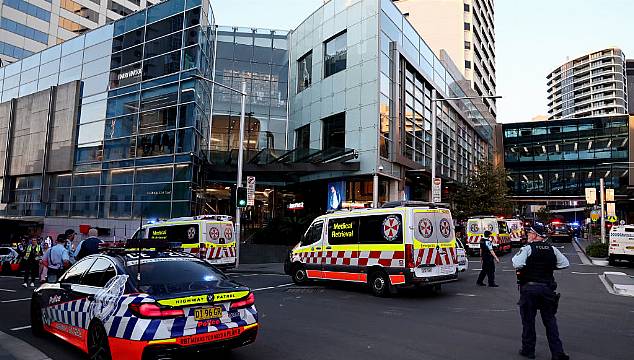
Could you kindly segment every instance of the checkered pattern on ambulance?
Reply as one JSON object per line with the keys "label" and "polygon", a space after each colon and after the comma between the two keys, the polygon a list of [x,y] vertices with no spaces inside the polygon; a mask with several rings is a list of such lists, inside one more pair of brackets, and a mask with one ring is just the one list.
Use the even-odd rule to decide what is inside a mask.
{"label": "checkered pattern on ambulance", "polygon": [[379,265],[385,267],[404,267],[404,251],[312,251],[310,252],[304,252],[294,253],[292,259],[293,263],[297,261],[306,264],[342,265],[357,266],[368,266]]}
{"label": "checkered pattern on ambulance", "polygon": [[[194,311],[195,307],[184,307],[185,317],[166,319],[146,319],[135,317],[127,307],[131,304],[154,302],[153,298],[146,294],[136,294],[132,295],[125,295],[119,298],[116,310],[103,324],[108,336],[127,340],[140,341],[160,340],[212,332],[245,326],[256,323],[258,319],[255,306],[230,311],[230,302],[225,302],[213,305],[223,307],[222,317],[218,319],[220,323],[215,325],[199,326],[199,322],[195,320]],[[54,305],[43,309],[43,324],[50,325],[54,322],[65,324],[81,328],[87,329],[91,321],[89,308],[91,303],[85,298]]]}
{"label": "checkered pattern on ambulance", "polygon": [[414,236],[415,240],[414,245],[414,265],[417,267],[424,264],[445,265],[454,265],[458,264],[457,253],[455,246],[455,236],[449,212],[439,211],[424,211],[414,210],[414,225],[415,229]]}
{"label": "checkered pattern on ambulance", "polygon": [[[506,245],[510,242],[510,238],[507,236],[491,235],[490,238],[491,241],[494,246],[502,245]],[[467,243],[472,244],[479,244],[482,237],[482,235],[472,235],[467,237]]]}
{"label": "checkered pattern on ambulance", "polygon": [[[235,242],[230,244],[225,244],[218,246],[212,246],[208,244],[205,248],[204,253],[204,258],[210,260],[234,257],[236,256],[236,247]],[[184,252],[197,256],[201,253],[199,247],[192,247],[183,249]]]}

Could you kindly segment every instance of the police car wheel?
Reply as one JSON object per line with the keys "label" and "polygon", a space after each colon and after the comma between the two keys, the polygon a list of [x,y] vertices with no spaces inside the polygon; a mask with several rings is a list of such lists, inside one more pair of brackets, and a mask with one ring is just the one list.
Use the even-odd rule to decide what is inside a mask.
{"label": "police car wheel", "polygon": [[98,322],[93,322],[89,328],[88,333],[88,353],[91,360],[111,360],[111,355],[108,342],[108,338],[105,330],[103,326]]}
{"label": "police car wheel", "polygon": [[307,282],[307,276],[306,271],[303,266],[299,265],[295,265],[293,268],[292,274],[293,282],[296,284],[303,284]]}
{"label": "police car wheel", "polygon": [[375,271],[370,274],[369,281],[369,285],[374,295],[381,297],[386,297],[390,295],[391,291],[391,284],[389,278],[385,272],[381,271]]}
{"label": "police car wheel", "polygon": [[44,330],[42,316],[42,311],[38,300],[34,297],[32,297],[31,304],[30,316],[31,330],[33,335],[39,337],[45,335]]}

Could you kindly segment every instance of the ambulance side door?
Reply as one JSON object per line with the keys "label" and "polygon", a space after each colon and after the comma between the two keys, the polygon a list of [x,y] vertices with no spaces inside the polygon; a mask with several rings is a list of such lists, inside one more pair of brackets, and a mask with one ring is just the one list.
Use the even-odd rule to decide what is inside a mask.
{"label": "ambulance side door", "polygon": [[325,274],[336,280],[359,281],[361,272],[360,264],[358,264],[359,244],[359,226],[361,217],[357,216],[328,218],[327,230],[323,238],[322,270],[329,273]]}

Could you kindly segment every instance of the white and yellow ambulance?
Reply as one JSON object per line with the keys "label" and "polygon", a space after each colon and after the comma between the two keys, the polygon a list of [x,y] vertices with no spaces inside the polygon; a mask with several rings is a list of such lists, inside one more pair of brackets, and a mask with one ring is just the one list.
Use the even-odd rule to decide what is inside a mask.
{"label": "white and yellow ambulance", "polygon": [[524,245],[527,241],[527,237],[524,228],[523,221],[518,219],[506,219],[507,228],[509,233],[510,241],[512,246],[520,246]]}
{"label": "white and yellow ambulance", "polygon": [[491,232],[491,241],[495,251],[511,251],[511,245],[510,238],[506,221],[505,221],[494,216],[479,216],[475,217],[469,218],[467,224],[467,244],[472,253],[479,253],[480,247],[480,241],[485,231]]}
{"label": "white and yellow ambulance", "polygon": [[340,211],[320,216],[314,220],[300,241],[291,252],[285,268],[295,283],[301,284],[309,280],[335,280],[368,284],[376,296],[386,296],[394,292],[396,287],[414,285],[430,285],[438,289],[442,283],[457,280],[457,259],[455,233],[451,213],[448,209],[421,202],[394,202],[385,204],[382,208]]}
{"label": "white and yellow ambulance", "polygon": [[634,225],[618,225],[611,227],[609,235],[610,243],[608,253],[608,258],[610,265],[615,265],[617,260],[626,260],[634,263]]}
{"label": "white and yellow ambulance", "polygon": [[183,251],[197,255],[213,265],[223,268],[231,268],[235,266],[236,260],[236,241],[234,235],[234,226],[231,216],[223,215],[204,215],[200,216],[176,218],[145,225],[134,234],[133,239],[164,240],[181,243]]}

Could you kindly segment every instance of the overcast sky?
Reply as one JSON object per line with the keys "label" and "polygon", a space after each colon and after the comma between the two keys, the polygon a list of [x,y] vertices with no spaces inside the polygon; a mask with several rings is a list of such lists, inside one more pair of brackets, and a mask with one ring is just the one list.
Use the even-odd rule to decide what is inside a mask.
{"label": "overcast sky", "polygon": [[[627,56],[634,58],[634,32],[630,19],[634,11],[634,0],[534,0],[528,1],[506,0],[495,0],[495,17],[497,80],[497,93],[504,97],[498,101],[498,122],[509,122],[528,121],[536,115],[547,115],[546,98],[546,75],[568,59],[572,59],[585,53],[609,47],[620,47]],[[324,0],[212,0],[212,5],[219,25],[230,25],[279,29],[292,29],[322,4]]]}

